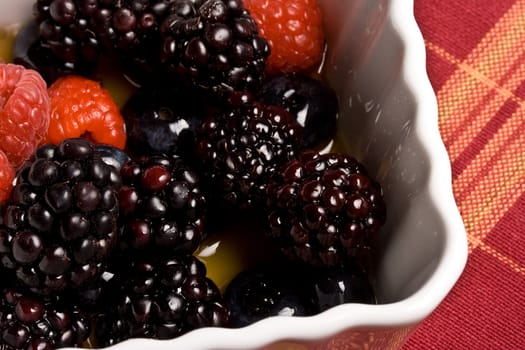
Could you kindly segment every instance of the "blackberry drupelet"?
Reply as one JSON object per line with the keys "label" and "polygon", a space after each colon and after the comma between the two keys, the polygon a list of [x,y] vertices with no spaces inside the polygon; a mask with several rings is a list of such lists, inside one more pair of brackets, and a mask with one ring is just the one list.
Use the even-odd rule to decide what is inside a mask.
{"label": "blackberry drupelet", "polygon": [[269,51],[268,42],[258,35],[258,28],[256,23],[244,7],[241,0],[175,0],[170,9],[170,14],[163,22],[161,26],[161,51],[160,56],[162,63],[170,74],[182,79],[192,86],[196,85],[205,89],[213,94],[222,95],[227,91],[234,90],[252,90],[259,86],[262,80]]}
{"label": "blackberry drupelet", "polygon": [[[77,0],[37,0],[34,5],[34,15],[38,30],[37,38],[28,44],[26,59],[19,62],[27,64],[32,68],[36,68],[43,73],[49,82],[63,75],[73,73],[85,75],[91,74],[97,63],[101,51],[100,42],[91,27],[90,20],[97,9],[100,1],[96,0],[85,1]],[[31,35],[30,27],[24,35]]]}
{"label": "blackberry drupelet", "polygon": [[381,185],[369,177],[363,165],[349,155],[336,153],[324,154],[308,151],[301,154],[296,160],[292,160],[279,171],[274,183],[268,186],[268,234],[275,239],[285,254],[314,265],[329,266],[339,265],[351,257],[362,259],[367,256],[370,249],[371,240],[384,222],[386,218],[386,210]]}
{"label": "blackberry drupelet", "polygon": [[191,255],[179,255],[163,260],[150,258],[141,260],[137,259],[123,265],[121,273],[116,275],[110,282],[110,287],[105,289],[101,300],[108,303],[106,310],[113,310],[109,313],[102,314],[96,319],[94,332],[97,346],[108,346],[130,338],[139,337],[162,339],[171,339],[197,328],[212,326],[227,326],[229,321],[229,313],[223,302],[219,289],[211,280],[206,277],[206,269],[203,263]]}
{"label": "blackberry drupelet", "polygon": [[97,278],[104,269],[106,262],[118,239],[117,223],[118,215],[117,191],[121,184],[120,173],[94,153],[94,146],[86,139],[66,139],[57,146],[50,144],[40,146],[36,151],[32,160],[28,161],[18,173],[12,194],[3,211],[3,223],[0,227],[0,260],[3,266],[16,272],[17,279],[36,293],[47,295],[64,290],[69,287],[80,287]]}
{"label": "blackberry drupelet", "polygon": [[54,299],[52,301],[46,300],[41,297],[19,289],[9,287],[2,290],[0,301],[0,350],[17,350],[36,349],[49,350],[66,347],[80,347],[90,334],[90,319],[74,306],[66,305]]}
{"label": "blackberry drupelet", "polygon": [[139,252],[152,252],[157,255],[162,253],[171,254],[175,251],[193,253],[205,235],[206,198],[200,188],[199,177],[179,157],[159,156],[150,157],[143,161],[130,161],[124,164],[121,169],[123,184],[118,195],[123,233],[121,242],[124,250],[130,249]]}
{"label": "blackberry drupelet", "polygon": [[197,135],[196,158],[205,179],[213,200],[229,204],[231,207],[244,209],[253,208],[263,203],[266,196],[265,190],[271,176],[275,175],[278,168],[294,157],[301,139],[301,128],[294,120],[292,115],[281,107],[266,105],[256,102],[252,95],[248,93],[235,92],[230,95],[228,107],[223,111],[212,115],[198,128]]}

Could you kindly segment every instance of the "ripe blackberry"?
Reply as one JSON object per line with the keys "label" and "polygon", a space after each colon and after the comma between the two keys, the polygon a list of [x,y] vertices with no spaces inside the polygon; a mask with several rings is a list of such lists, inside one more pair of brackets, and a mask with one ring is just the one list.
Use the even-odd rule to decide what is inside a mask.
{"label": "ripe blackberry", "polygon": [[[95,67],[101,50],[99,40],[91,28],[90,20],[99,5],[97,0],[84,1],[78,0],[37,0],[34,5],[34,14],[36,23],[38,27],[38,37],[28,45],[27,62],[33,64],[40,70],[47,73],[46,78],[53,80],[62,75],[72,73],[89,75]],[[23,35],[32,35],[30,29]],[[53,65],[57,68],[52,69]]]}
{"label": "ripe blackberry", "polygon": [[191,255],[180,255],[164,260],[147,259],[143,260],[136,259],[125,265],[121,274],[116,274],[102,298],[111,312],[100,315],[95,323],[94,329],[95,339],[99,347],[108,346],[129,338],[138,337],[161,339],[168,339],[176,337],[197,328],[212,326],[228,326],[229,313],[225,306],[218,288],[211,280],[206,277],[206,269],[203,263]]}
{"label": "ripe blackberry", "polygon": [[228,108],[213,115],[203,122],[197,132],[196,156],[200,164],[203,174],[203,178],[207,180],[210,191],[214,197],[225,201],[235,208],[251,208],[262,203],[265,196],[265,190],[270,177],[274,175],[278,168],[293,158],[301,140],[301,128],[294,120],[292,115],[280,107],[262,104],[255,101],[251,94],[235,92],[231,94]]}
{"label": "ripe blackberry", "polygon": [[184,80],[192,85],[196,85],[219,95],[226,91],[232,90],[252,90],[261,83],[269,51],[268,42],[258,35],[258,28],[256,23],[244,7],[241,0],[175,0],[171,6],[169,15],[163,22],[161,26],[161,60],[168,72]]}
{"label": "ripe blackberry", "polygon": [[143,161],[129,161],[124,164],[121,169],[123,184],[118,194],[123,231],[122,244],[125,249],[133,249],[139,251],[147,251],[152,248],[155,255],[164,252],[182,251],[191,254],[198,246],[204,236],[204,230],[206,206],[206,198],[201,191],[198,176],[178,157],[153,156]]}
{"label": "ripe blackberry", "polygon": [[40,297],[14,288],[2,289],[0,300],[0,350],[44,349],[48,350],[66,347],[79,347],[88,337],[90,333],[90,319],[73,306],[67,306],[55,300],[47,301]]}
{"label": "ripe blackberry", "polygon": [[321,154],[309,151],[302,154],[296,160],[292,160],[279,171],[274,183],[268,187],[269,209],[268,219],[269,235],[275,239],[287,255],[315,265],[333,266],[343,262],[350,256],[361,258],[366,255],[370,248],[371,239],[386,220],[386,210],[381,186],[369,177],[363,165],[349,155],[341,154]]}
{"label": "ripe blackberry", "polygon": [[176,0],[126,0],[114,1],[92,0],[92,2],[99,1],[90,18],[90,28],[96,35],[105,51],[118,57],[124,72],[133,82],[140,84],[158,76],[159,56],[161,44],[160,31],[160,24],[168,15],[170,7]]}
{"label": "ripe blackberry", "polygon": [[103,271],[105,263],[116,243],[118,210],[117,190],[121,183],[120,175],[115,168],[107,164],[98,156],[94,154],[94,146],[87,139],[67,139],[57,146],[50,144],[39,147],[36,151],[33,159],[25,164],[17,176],[16,183],[9,200],[3,211],[3,223],[0,227],[0,251],[1,263],[7,268],[15,270],[17,279],[37,293],[48,294],[71,287],[81,286],[96,278]]}

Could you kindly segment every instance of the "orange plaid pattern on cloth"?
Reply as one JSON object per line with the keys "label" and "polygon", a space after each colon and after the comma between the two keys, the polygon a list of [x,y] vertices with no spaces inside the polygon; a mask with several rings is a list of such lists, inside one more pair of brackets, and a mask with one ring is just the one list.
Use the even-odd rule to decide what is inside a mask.
{"label": "orange plaid pattern on cloth", "polygon": [[415,0],[415,15],[424,37],[427,50],[427,70],[438,99],[440,131],[452,164],[454,194],[467,230],[469,245],[469,259],[464,273],[452,291],[442,304],[415,332],[402,349],[406,350],[435,349],[525,349],[525,0],[471,0],[459,1]]}

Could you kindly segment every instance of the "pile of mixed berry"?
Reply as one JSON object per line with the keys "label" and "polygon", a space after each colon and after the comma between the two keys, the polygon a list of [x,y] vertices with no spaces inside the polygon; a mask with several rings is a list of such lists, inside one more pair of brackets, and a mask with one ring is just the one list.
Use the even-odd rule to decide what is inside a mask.
{"label": "pile of mixed berry", "polygon": [[[368,175],[365,167],[348,154],[319,152],[336,134],[338,98],[317,76],[325,48],[321,11],[316,0],[36,0],[33,19],[22,26],[15,42],[13,63],[0,63],[0,349],[47,349],[75,346],[103,347],[134,337],[169,339],[203,326],[240,327],[272,315],[309,316],[344,302],[375,302],[366,269],[374,236],[385,220],[385,206],[381,186]],[[269,242],[265,261],[245,269],[222,290],[207,274],[205,265],[195,254],[204,241],[243,220],[242,236]],[[109,62],[135,86],[126,103],[120,107],[99,81],[100,62]]]}

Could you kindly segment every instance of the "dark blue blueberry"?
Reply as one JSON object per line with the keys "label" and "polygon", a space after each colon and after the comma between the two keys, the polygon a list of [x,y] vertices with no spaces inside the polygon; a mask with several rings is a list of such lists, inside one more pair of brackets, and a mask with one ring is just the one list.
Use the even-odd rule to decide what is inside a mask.
{"label": "dark blue blueberry", "polygon": [[228,286],[225,292],[225,299],[231,314],[230,322],[232,327],[242,327],[258,321],[269,316],[307,316],[316,314],[318,310],[313,289],[304,284],[303,271],[295,270],[295,265],[282,265],[278,266],[271,266],[259,267],[242,272],[236,276]]}
{"label": "dark blue blueberry", "polygon": [[358,303],[375,304],[376,301],[373,289],[369,281],[367,274],[356,264],[349,262],[345,266],[328,268],[322,268],[315,271],[313,282],[319,305],[319,309],[323,311],[332,307],[345,303]]}
{"label": "dark blue blueberry", "polygon": [[183,155],[190,154],[194,146],[194,132],[206,113],[206,104],[197,93],[166,84],[159,83],[156,87],[145,86],[139,89],[127,102],[122,110],[127,132],[127,148],[136,156],[150,155],[157,153],[171,154],[176,153]]}
{"label": "dark blue blueberry", "polygon": [[120,149],[109,145],[97,145],[94,150],[94,153],[100,157],[105,163],[110,165],[120,170],[122,166],[126,161],[131,160],[127,153]]}
{"label": "dark blue blueberry", "polygon": [[303,136],[303,147],[307,149],[323,146],[333,139],[336,133],[339,108],[338,101],[335,91],[320,81],[311,77],[297,74],[288,74],[274,77],[265,83],[262,87],[258,95],[258,99],[263,103],[281,106],[289,111],[295,116],[298,123],[304,127]]}

